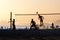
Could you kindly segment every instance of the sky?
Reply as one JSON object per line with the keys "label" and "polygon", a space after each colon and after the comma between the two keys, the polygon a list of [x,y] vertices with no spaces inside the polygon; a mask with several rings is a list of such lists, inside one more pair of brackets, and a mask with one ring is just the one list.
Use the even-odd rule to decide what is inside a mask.
{"label": "sky", "polygon": [[[17,17],[14,15],[15,14],[35,14],[37,10],[39,13],[60,13],[60,0],[0,0],[0,25],[8,25],[9,23],[8,24],[9,20],[10,12],[14,13],[13,14],[13,19],[14,18],[16,18],[16,20],[17,20],[20,19],[18,20],[22,19],[21,20],[23,19],[19,18],[21,19],[18,18],[20,17]],[[52,20],[58,21],[57,20],[57,18],[59,22],[60,19],[59,18],[60,16],[56,15],[58,16],[49,16],[50,19],[49,18],[47,22],[50,20],[52,23],[51,19]],[[18,25],[19,23],[18,22],[20,22],[23,24],[24,21],[21,21],[17,21],[17,22]],[[43,16],[46,18],[48,16]],[[47,19],[45,19],[45,23],[46,21]],[[28,19],[27,16],[26,18]],[[29,20],[30,20],[30,19],[29,18]],[[26,20],[25,19],[25,21],[26,21]],[[28,21],[27,20],[27,22],[28,22]]]}

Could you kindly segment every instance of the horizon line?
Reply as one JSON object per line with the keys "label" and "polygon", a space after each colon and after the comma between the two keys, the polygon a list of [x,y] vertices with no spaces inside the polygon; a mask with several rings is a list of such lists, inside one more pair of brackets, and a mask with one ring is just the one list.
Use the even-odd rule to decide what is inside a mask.
{"label": "horizon line", "polygon": [[[46,13],[42,14],[42,12],[40,15],[60,15],[60,13],[54,13],[44,14]],[[37,15],[39,14],[14,14],[15,16],[20,15]]]}

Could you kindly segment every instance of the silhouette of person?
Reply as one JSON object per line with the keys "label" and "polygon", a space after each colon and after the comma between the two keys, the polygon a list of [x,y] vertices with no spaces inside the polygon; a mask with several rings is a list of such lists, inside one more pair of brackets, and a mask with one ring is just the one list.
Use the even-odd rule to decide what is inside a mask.
{"label": "silhouette of person", "polygon": [[38,17],[40,21],[40,26],[43,26],[43,21],[44,17],[38,14]]}
{"label": "silhouette of person", "polygon": [[31,27],[30,28],[34,27],[35,29],[36,27],[36,23],[32,18],[31,23]]}
{"label": "silhouette of person", "polygon": [[54,24],[53,22],[51,28],[54,28]]}
{"label": "silhouette of person", "polygon": [[15,24],[15,19],[13,19],[13,30],[16,29]]}
{"label": "silhouette of person", "polygon": [[3,29],[3,26],[1,26],[1,29]]}

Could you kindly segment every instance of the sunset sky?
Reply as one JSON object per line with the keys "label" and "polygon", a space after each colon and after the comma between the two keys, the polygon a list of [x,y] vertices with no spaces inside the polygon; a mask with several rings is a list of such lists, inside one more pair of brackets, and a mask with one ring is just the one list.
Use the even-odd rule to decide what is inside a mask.
{"label": "sunset sky", "polygon": [[[39,13],[60,13],[60,0],[0,0],[0,25],[4,24],[3,25],[7,25],[9,20],[9,15],[10,15],[10,13],[12,11],[13,14],[35,14],[36,11],[38,11]],[[57,20],[55,20],[56,19],[56,17],[55,18],[54,17],[51,17],[51,19],[48,19],[48,20],[55,20],[56,22]],[[19,18],[14,16],[14,18],[16,18],[16,21]],[[59,18],[59,16],[57,16],[58,20],[60,20]],[[50,18],[50,17],[49,18]],[[20,19],[19,19],[20,20]],[[19,22],[20,22],[20,21]],[[46,22],[46,21],[45,21]],[[48,22],[48,21],[47,22]]]}

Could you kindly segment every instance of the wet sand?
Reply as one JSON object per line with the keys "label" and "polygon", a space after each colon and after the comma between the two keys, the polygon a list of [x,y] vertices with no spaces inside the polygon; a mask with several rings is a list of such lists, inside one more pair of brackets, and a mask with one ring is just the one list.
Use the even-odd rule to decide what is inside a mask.
{"label": "wet sand", "polygon": [[33,37],[27,38],[29,37],[25,38],[15,37],[0,37],[0,40],[60,40],[60,36],[48,36],[46,37],[35,38]]}

